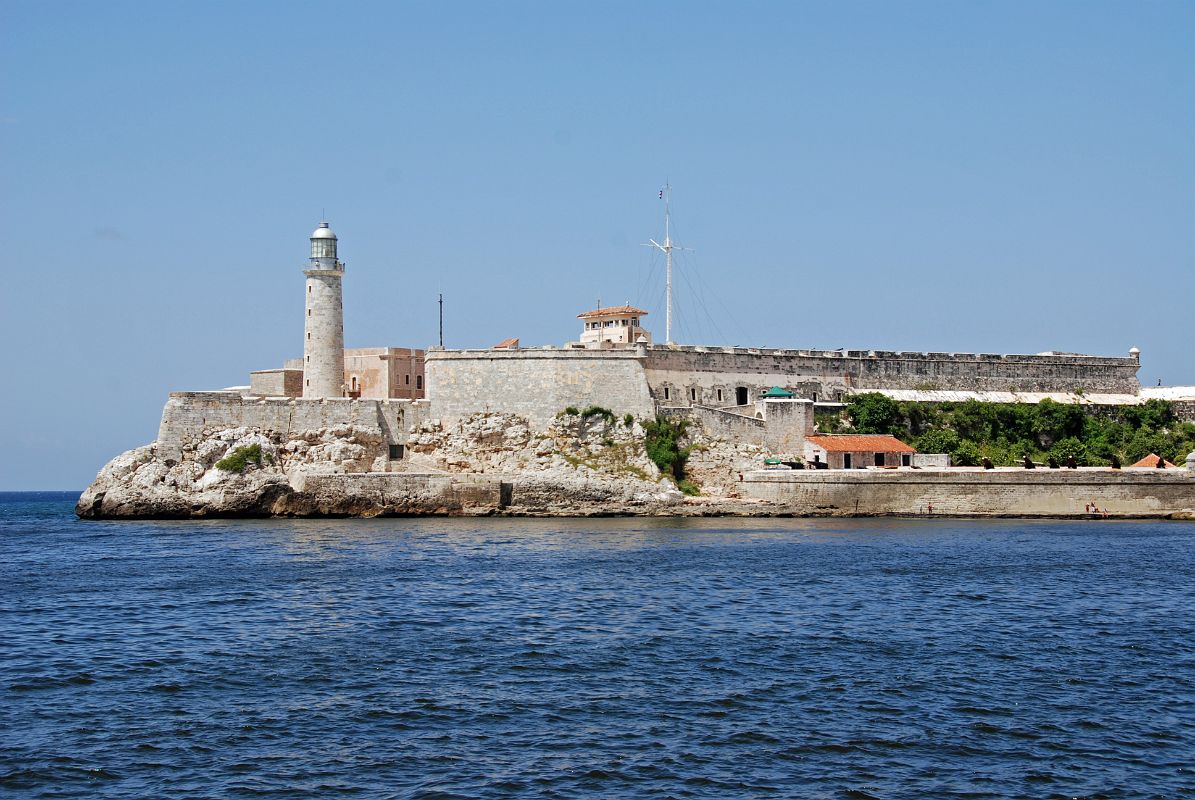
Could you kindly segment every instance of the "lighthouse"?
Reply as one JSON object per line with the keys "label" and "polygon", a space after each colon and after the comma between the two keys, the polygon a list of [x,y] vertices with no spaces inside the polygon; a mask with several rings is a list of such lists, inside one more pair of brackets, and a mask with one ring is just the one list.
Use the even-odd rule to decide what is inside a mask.
{"label": "lighthouse", "polygon": [[306,284],[303,398],[324,398],[344,396],[343,314],[342,281],[345,266],[337,258],[337,238],[327,222],[322,222],[310,237],[311,255],[305,272]]}

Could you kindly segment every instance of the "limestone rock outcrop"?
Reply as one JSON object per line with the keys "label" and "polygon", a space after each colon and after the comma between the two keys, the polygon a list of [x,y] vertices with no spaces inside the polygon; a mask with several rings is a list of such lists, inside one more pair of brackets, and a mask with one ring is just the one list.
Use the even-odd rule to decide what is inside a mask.
{"label": "limestone rock outcrop", "polygon": [[434,420],[418,427],[411,437],[409,468],[508,476],[512,484],[511,509],[535,513],[617,513],[642,512],[645,508],[679,503],[684,497],[669,480],[663,479],[644,449],[644,432],[638,421],[619,420],[607,415],[560,414],[542,431],[532,431],[524,418],[509,413],[478,413],[447,427]]}
{"label": "limestone rock outcrop", "polygon": [[[509,414],[482,413],[446,427],[434,420],[415,426],[409,440],[409,459],[390,463],[387,443],[377,430],[346,425],[287,434],[256,428],[207,429],[164,448],[155,443],[123,453],[107,464],[77,502],[76,513],[83,518],[179,518],[216,516],[327,515],[530,513],[537,514],[653,513],[680,502],[682,495],[645,454],[642,427],[605,416],[562,415],[544,431],[532,432],[525,419]],[[359,476],[350,481],[319,480],[335,476]]]}
{"label": "limestone rock outcrop", "polygon": [[[342,426],[284,437],[276,432],[245,428],[208,430],[181,443],[182,459],[160,458],[156,444],[140,447],[117,456],[104,467],[76,504],[76,513],[83,518],[127,517],[170,517],[270,515],[305,476],[314,474],[365,472],[385,458],[385,444],[375,432]],[[218,462],[251,447],[258,456],[247,461],[239,471],[219,468]]]}

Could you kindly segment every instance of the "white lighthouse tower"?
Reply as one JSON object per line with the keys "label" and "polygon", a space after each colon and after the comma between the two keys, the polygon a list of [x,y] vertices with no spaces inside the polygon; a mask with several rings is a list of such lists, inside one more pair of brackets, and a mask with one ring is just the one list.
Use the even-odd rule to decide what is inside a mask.
{"label": "white lighthouse tower", "polygon": [[306,299],[303,398],[342,397],[344,392],[343,314],[342,285],[344,266],[337,258],[337,237],[325,221],[310,236],[311,254],[306,274]]}

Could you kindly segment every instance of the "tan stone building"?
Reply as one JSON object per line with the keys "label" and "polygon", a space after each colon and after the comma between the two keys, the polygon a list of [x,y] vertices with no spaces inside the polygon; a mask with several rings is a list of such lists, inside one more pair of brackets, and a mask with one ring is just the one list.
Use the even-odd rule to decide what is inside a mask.
{"label": "tan stone building", "polygon": [[651,333],[641,326],[641,320],[649,312],[627,305],[614,307],[600,308],[582,313],[577,316],[583,321],[583,329],[580,340],[581,344],[588,347],[601,346],[605,343],[626,345],[640,343],[651,344]]}
{"label": "tan stone building", "polygon": [[[348,348],[343,351],[343,377],[340,397],[371,399],[423,399],[425,395],[424,350],[394,347],[374,347],[370,348]],[[283,368],[250,372],[249,394],[255,396],[278,397],[303,397],[303,359],[287,360]]]}
{"label": "tan stone building", "polygon": [[345,350],[345,383],[347,396],[354,398],[381,399],[422,399],[424,395],[424,351],[408,348],[379,347],[350,349]]}

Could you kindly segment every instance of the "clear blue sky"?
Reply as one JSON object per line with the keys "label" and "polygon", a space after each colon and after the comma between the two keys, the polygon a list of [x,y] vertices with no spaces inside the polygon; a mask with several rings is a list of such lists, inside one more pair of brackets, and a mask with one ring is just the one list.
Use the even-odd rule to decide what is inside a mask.
{"label": "clear blue sky", "polygon": [[110,456],[153,439],[168,391],[245,384],[248,372],[301,354],[305,239],[326,208],[346,263],[346,344],[426,347],[436,339],[436,293],[446,295],[448,346],[487,346],[512,335],[528,344],[561,343],[578,335],[577,313],[597,303],[642,303],[657,337],[664,332],[659,258],[638,244],[662,232],[661,183],[674,185],[675,238],[695,249],[679,261],[677,338],[684,342],[990,352],[1075,351],[1117,355],[1142,348],[1141,382],[1195,385],[1195,2],[468,3],[20,2],[0,2],[0,179],[6,258],[0,301],[3,379],[0,395],[0,489],[82,488]]}

